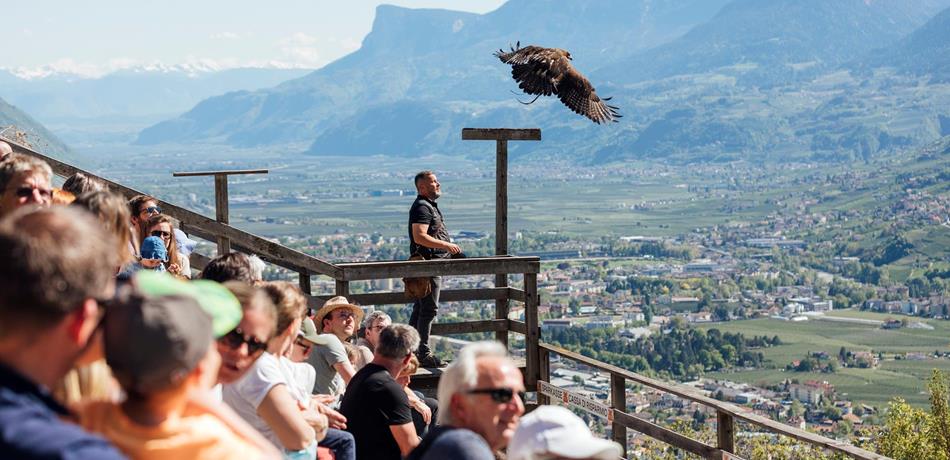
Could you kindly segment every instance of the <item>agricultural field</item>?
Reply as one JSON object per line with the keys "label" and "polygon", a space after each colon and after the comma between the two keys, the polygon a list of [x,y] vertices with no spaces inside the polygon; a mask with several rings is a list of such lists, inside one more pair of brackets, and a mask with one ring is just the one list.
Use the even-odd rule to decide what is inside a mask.
{"label": "agricultural field", "polygon": [[[745,370],[707,374],[711,378],[719,378],[750,383],[780,383],[786,379],[811,380],[825,380],[835,385],[838,393],[846,393],[851,401],[880,406],[899,396],[918,406],[927,405],[926,380],[933,368],[950,371],[950,359],[929,359],[918,361],[895,359],[895,354],[918,352],[930,354],[938,350],[945,353],[950,345],[950,323],[943,321],[925,321],[933,330],[905,328],[888,331],[877,326],[829,321],[792,322],[772,319],[756,319],[703,326],[703,329],[717,328],[723,331],[738,332],[748,335],[779,335],[784,345],[761,350],[774,369]],[[841,346],[850,351],[869,351],[884,353],[885,358],[877,369],[841,368],[834,373],[804,373],[785,371],[785,366],[795,360],[802,359],[810,352],[824,351],[836,357]],[[881,320],[892,319],[896,316],[865,312],[845,310],[831,313],[837,317]],[[908,318],[912,323],[917,318]]]}

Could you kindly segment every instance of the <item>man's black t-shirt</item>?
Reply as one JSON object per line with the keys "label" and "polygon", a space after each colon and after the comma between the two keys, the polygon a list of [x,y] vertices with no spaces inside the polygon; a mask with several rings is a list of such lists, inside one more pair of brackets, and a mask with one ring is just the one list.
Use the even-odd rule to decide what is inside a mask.
{"label": "man's black t-shirt", "polygon": [[410,209],[409,224],[410,254],[421,253],[426,259],[437,258],[445,258],[451,256],[445,249],[432,249],[419,245],[413,240],[412,229],[412,224],[425,224],[429,225],[427,232],[428,235],[439,240],[449,242],[450,240],[443,218],[442,214],[436,203],[422,196],[417,196]]}
{"label": "man's black t-shirt", "polygon": [[392,435],[390,426],[412,423],[411,410],[408,399],[403,389],[385,368],[379,365],[371,363],[361,369],[353,376],[341,401],[340,412],[347,418],[347,430],[355,437],[357,460],[400,460],[401,454],[398,445]]}

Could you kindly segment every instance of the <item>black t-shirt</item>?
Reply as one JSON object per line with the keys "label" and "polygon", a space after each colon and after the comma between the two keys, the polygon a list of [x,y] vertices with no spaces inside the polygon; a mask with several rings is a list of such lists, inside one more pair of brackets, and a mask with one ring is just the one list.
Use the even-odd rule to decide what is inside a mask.
{"label": "black t-shirt", "polygon": [[417,251],[427,259],[436,258],[445,258],[450,256],[449,252],[443,249],[432,249],[421,245],[417,245],[412,236],[412,224],[425,224],[429,225],[427,232],[428,235],[439,240],[449,242],[450,240],[447,230],[445,226],[442,214],[435,202],[421,196],[417,196],[410,209],[409,224],[410,254],[415,254]]}
{"label": "black t-shirt", "polygon": [[361,369],[353,376],[341,401],[340,411],[347,419],[347,430],[355,437],[357,460],[400,460],[401,455],[398,445],[392,435],[390,426],[412,423],[411,410],[408,399],[402,387],[398,384],[384,367],[371,363]]}

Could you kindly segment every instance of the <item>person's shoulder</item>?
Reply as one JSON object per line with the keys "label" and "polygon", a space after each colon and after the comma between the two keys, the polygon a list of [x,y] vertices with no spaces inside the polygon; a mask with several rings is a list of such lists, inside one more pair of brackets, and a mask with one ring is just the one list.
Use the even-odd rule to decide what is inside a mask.
{"label": "person's shoulder", "polygon": [[4,458],[80,459],[102,459],[109,460],[126,458],[105,439],[85,431],[77,425],[60,420],[53,415],[34,408],[20,407],[18,411],[4,410],[5,414],[0,415],[0,452],[4,452]]}
{"label": "person's shoulder", "polygon": [[433,441],[427,452],[422,456],[420,460],[451,458],[455,460],[493,460],[494,456],[490,448],[481,436],[470,430],[463,428],[448,428],[443,431],[433,434],[437,436]]}

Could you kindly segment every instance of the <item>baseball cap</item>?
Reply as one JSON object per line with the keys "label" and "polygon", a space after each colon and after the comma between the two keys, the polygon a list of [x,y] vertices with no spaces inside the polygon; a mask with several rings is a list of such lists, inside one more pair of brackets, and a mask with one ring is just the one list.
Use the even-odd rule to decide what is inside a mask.
{"label": "baseball cap", "polygon": [[241,304],[235,296],[224,286],[214,281],[206,280],[183,281],[165,273],[149,271],[141,271],[136,273],[134,280],[135,286],[143,295],[150,296],[182,295],[194,298],[200,306],[212,319],[212,329],[215,337],[220,338],[235,328],[240,322],[243,316]]}
{"label": "baseball cap", "polygon": [[507,459],[512,460],[537,460],[547,458],[552,455],[570,459],[584,459],[611,460],[619,458],[622,454],[621,446],[614,442],[594,437],[586,423],[572,412],[564,407],[547,405],[539,407],[530,413],[523,416],[509,444]]}
{"label": "baseball cap", "polygon": [[172,295],[148,296],[130,289],[109,308],[104,321],[104,337],[106,361],[118,381],[126,392],[146,395],[177,386],[187,377],[207,353],[213,341],[211,317],[203,310],[195,299],[186,295]]}
{"label": "baseball cap", "polygon": [[141,257],[145,259],[156,259],[164,261],[168,261],[168,256],[166,248],[163,241],[159,237],[149,236],[142,241],[140,252]]}
{"label": "baseball cap", "polygon": [[317,345],[327,345],[332,340],[328,334],[320,334],[317,332],[315,324],[311,318],[305,317],[302,322],[299,334],[302,338]]}

